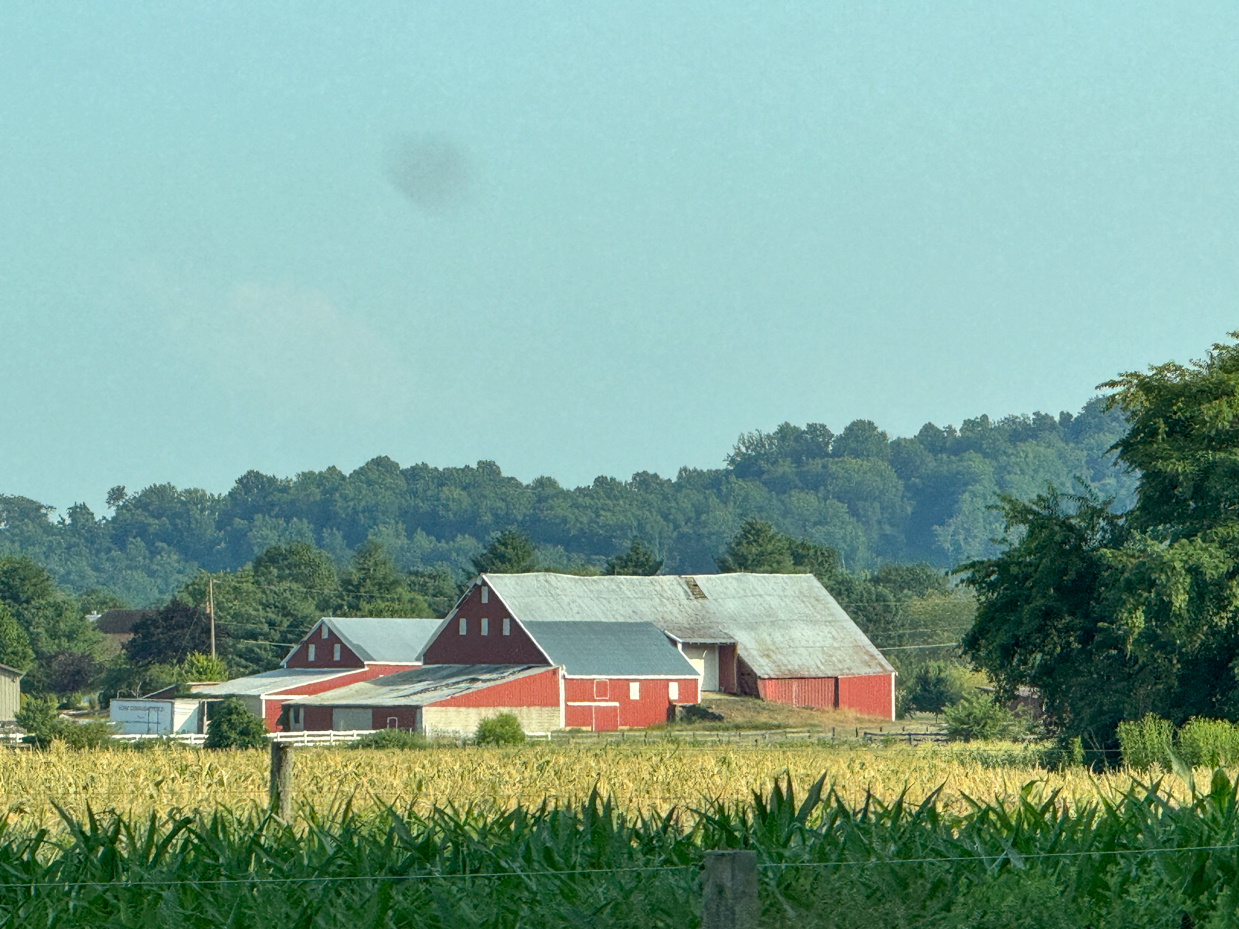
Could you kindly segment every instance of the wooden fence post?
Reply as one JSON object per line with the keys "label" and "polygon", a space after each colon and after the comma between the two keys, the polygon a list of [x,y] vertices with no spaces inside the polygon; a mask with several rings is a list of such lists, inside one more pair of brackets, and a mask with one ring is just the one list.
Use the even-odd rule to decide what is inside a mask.
{"label": "wooden fence post", "polygon": [[269,789],[270,809],[284,822],[291,822],[292,812],[293,768],[293,752],[292,745],[272,740],[270,747],[270,757],[271,763]]}
{"label": "wooden fence post", "polygon": [[756,851],[706,851],[705,859],[701,929],[757,929],[759,911]]}

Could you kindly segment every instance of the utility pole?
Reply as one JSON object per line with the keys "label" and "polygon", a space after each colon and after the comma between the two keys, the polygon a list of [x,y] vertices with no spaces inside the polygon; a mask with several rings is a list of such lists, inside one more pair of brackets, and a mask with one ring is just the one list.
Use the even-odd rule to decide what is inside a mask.
{"label": "utility pole", "polygon": [[211,658],[216,659],[215,612],[213,594],[213,577],[208,576],[207,601],[207,611],[209,619]]}

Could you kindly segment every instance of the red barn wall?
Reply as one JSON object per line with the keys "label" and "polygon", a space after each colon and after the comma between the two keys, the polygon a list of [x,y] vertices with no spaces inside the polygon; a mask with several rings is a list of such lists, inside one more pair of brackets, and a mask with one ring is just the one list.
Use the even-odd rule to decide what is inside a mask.
{"label": "red barn wall", "polygon": [[[547,659],[493,590],[489,590],[489,604],[481,603],[481,585],[473,587],[458,604],[455,613],[432,642],[425,649],[423,659],[426,664],[548,664]],[[503,618],[510,619],[510,635],[502,635]],[[483,617],[488,619],[488,635],[481,635],[481,621]],[[466,635],[459,635],[459,620],[463,617],[466,621]]]}
{"label": "red barn wall", "polygon": [[[285,662],[285,666],[291,668],[338,668],[361,667],[365,663],[329,628],[327,639],[321,636],[321,628],[314,628],[311,633],[293,652]],[[333,660],[334,647],[337,643],[341,646],[341,657],[339,661]],[[316,653],[313,662],[308,658],[308,648],[309,644],[314,644]]]}
{"label": "red barn wall", "polygon": [[787,679],[761,679],[758,686],[762,699],[793,706],[823,709],[828,709],[837,707],[837,678],[789,678]]}
{"label": "red barn wall", "polygon": [[410,706],[397,706],[399,707],[374,708],[372,712],[372,729],[383,729],[388,728],[388,722],[389,718],[395,717],[397,721],[395,728],[406,730],[415,731],[417,727],[417,708]]}
{"label": "red barn wall", "polygon": [[719,690],[724,693],[734,694],[738,691],[737,676],[737,650],[734,644],[719,645],[718,656],[718,682]]}
{"label": "red barn wall", "polygon": [[508,707],[523,706],[556,707],[560,705],[558,668],[549,668],[544,671],[429,704],[438,707]]}
{"label": "red barn wall", "polygon": [[289,699],[322,693],[355,683],[419,667],[415,664],[371,664],[326,680],[292,686],[273,692],[272,696],[264,697],[264,721],[268,730],[273,732],[283,730],[279,722],[283,705]]}
{"label": "red barn wall", "polygon": [[302,708],[303,729],[313,731],[328,731],[332,729],[332,708],[328,706],[319,706],[306,706]]}
{"label": "red barn wall", "polygon": [[[619,710],[618,725],[623,728],[638,728],[666,722],[670,704],[695,704],[699,699],[697,677],[677,679],[680,693],[675,701],[670,700],[668,684],[674,679],[658,678],[639,678],[640,696],[638,700],[630,699],[630,682],[634,679],[616,678],[565,678],[565,702],[570,703],[592,704],[603,703],[617,703]],[[565,724],[569,726],[591,726],[590,721],[574,722],[569,719],[583,720],[587,708],[568,707],[565,716]],[[596,681],[607,681],[606,696],[594,689]]]}
{"label": "red barn wall", "polygon": [[892,673],[851,677],[842,677],[838,679],[839,707],[853,710],[860,714],[888,719],[893,719],[893,707],[894,679]]}

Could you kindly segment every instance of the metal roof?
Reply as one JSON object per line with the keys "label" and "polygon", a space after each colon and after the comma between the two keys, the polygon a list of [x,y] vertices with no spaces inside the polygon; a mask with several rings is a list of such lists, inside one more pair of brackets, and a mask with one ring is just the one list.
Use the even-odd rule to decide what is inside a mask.
{"label": "metal roof", "polygon": [[327,680],[351,672],[355,669],[331,669],[333,670],[279,668],[275,670],[239,678],[230,681],[195,687],[192,692],[195,696],[216,697],[239,696],[259,696],[278,692]]}
{"label": "metal roof", "polygon": [[363,662],[418,663],[420,654],[441,624],[443,620],[423,618],[323,617],[306,638],[311,639],[322,625],[327,625]]}
{"label": "metal roof", "polygon": [[552,670],[545,666],[474,665],[430,665],[354,684],[316,695],[288,701],[291,705],[369,706],[425,705],[529,675]]}
{"label": "metal roof", "polygon": [[616,576],[584,577],[545,573],[481,575],[478,582],[489,585],[521,623],[550,621],[649,622],[684,643],[736,643],[739,655],[760,678],[826,677],[892,673],[894,669],[813,575],[733,574],[678,576]]}
{"label": "metal roof", "polygon": [[522,621],[522,625],[555,665],[563,666],[567,674],[576,676],[641,677],[697,677],[697,672],[688,660],[668,639],[665,633],[650,622],[614,622],[582,620],[578,621]]}

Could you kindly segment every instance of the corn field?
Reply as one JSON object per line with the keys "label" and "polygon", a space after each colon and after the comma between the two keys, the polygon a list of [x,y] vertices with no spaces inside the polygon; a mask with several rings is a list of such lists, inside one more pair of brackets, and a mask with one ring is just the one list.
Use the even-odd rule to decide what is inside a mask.
{"label": "corn field", "polygon": [[[1028,787],[1039,797],[1057,793],[1071,803],[1118,797],[1132,786],[1132,773],[1094,774],[1080,767],[1056,774],[1037,767],[1031,751],[1015,744],[984,747],[948,745],[869,747],[798,744],[782,746],[700,746],[672,744],[579,746],[532,744],[514,748],[438,747],[420,751],[309,748],[296,753],[294,780],[296,801],[323,812],[348,803],[356,810],[392,806],[424,813],[437,806],[537,807],[582,801],[596,790],[625,812],[640,813],[699,807],[712,801],[746,801],[755,793],[767,793],[779,776],[803,785],[824,777],[841,798],[856,805],[868,795],[888,800],[902,795],[917,804],[936,791],[939,809],[960,812],[970,809],[970,798],[989,801],[1015,798]],[[142,751],[71,752],[55,747],[45,752],[0,751],[0,785],[11,822],[58,823],[57,807],[81,818],[88,811],[114,811],[132,818],[177,811],[250,810],[266,804],[269,758],[265,751],[203,751],[172,746]],[[1164,789],[1182,795],[1183,783],[1168,775]]]}

